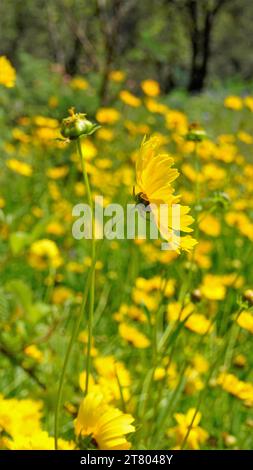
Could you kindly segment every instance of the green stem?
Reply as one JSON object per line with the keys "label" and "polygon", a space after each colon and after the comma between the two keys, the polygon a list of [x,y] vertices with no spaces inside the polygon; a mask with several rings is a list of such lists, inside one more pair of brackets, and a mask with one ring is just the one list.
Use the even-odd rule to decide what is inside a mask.
{"label": "green stem", "polygon": [[[94,309],[95,287],[95,268],[91,275],[91,282],[89,296],[89,305],[88,328],[88,335],[87,352],[86,373],[85,392],[85,396],[88,392],[89,384],[89,380],[91,365],[91,355],[92,341],[93,327]],[[86,169],[85,160],[82,151],[81,143],[81,139],[79,137],[77,140],[77,148],[81,161],[83,175],[85,186],[86,186],[88,203],[91,209],[92,215],[92,228],[91,251],[91,255],[92,265],[95,261],[96,255],[96,246],[94,228],[94,213],[92,195],[88,175]]]}
{"label": "green stem", "polygon": [[93,272],[95,268],[95,263],[91,267],[86,282],[83,296],[82,305],[78,316],[73,326],[72,332],[66,352],[62,369],[60,379],[58,391],[57,395],[57,399],[55,413],[54,435],[55,441],[55,450],[59,449],[58,448],[59,422],[59,417],[60,409],[62,401],[63,387],[67,368],[69,360],[74,343],[76,337],[79,330],[80,324],[84,314],[84,310],[87,302],[89,290],[90,283]]}

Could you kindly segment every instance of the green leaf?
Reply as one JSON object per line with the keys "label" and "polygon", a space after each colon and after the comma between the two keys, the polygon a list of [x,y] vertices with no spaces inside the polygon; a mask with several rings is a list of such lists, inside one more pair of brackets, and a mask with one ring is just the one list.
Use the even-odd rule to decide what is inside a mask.
{"label": "green leaf", "polygon": [[16,296],[16,300],[18,300],[26,312],[30,312],[32,307],[33,298],[33,294],[31,288],[24,281],[20,280],[16,279],[18,280],[12,280],[7,283],[6,288],[8,290]]}
{"label": "green leaf", "polygon": [[25,247],[29,244],[30,235],[25,232],[15,232],[10,235],[10,247],[13,254],[13,255],[17,255],[21,253]]}
{"label": "green leaf", "polygon": [[9,314],[9,305],[5,294],[3,290],[4,289],[0,289],[0,323],[3,322],[7,321]]}

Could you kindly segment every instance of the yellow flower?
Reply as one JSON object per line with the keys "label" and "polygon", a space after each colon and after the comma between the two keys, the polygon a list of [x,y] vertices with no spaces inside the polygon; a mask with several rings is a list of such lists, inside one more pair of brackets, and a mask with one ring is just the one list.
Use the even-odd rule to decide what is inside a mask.
{"label": "yellow flower", "polygon": [[94,359],[94,365],[96,370],[99,375],[98,380],[98,384],[103,392],[103,395],[106,395],[108,397],[108,401],[115,400],[119,400],[121,397],[121,392],[126,402],[130,396],[129,391],[130,381],[130,375],[121,361],[117,361],[113,356],[101,356]]}
{"label": "yellow flower", "polygon": [[202,213],[200,217],[199,223],[199,227],[201,231],[208,235],[215,237],[219,237],[221,230],[221,226],[219,221],[216,217],[211,214],[206,213]]}
{"label": "yellow flower", "polygon": [[176,131],[181,134],[186,134],[188,130],[188,120],[185,114],[180,111],[174,110],[170,110],[166,113],[165,117],[166,121],[166,125],[170,130],[175,131]]}
{"label": "yellow flower", "polygon": [[[9,439],[5,440],[7,448],[11,450],[55,450],[54,442],[54,438],[49,436],[47,432],[41,430],[36,432],[35,432],[28,436],[22,434],[18,434],[13,436],[13,440]],[[69,442],[62,439],[58,439],[58,444],[59,450],[75,450],[75,445],[73,442]]]}
{"label": "yellow flower", "polygon": [[243,107],[243,102],[241,98],[237,96],[233,95],[226,97],[224,101],[224,106],[232,110],[240,111]]}
{"label": "yellow flower", "polygon": [[57,180],[57,179],[61,179],[65,177],[68,174],[69,170],[68,166],[58,166],[60,167],[56,167],[47,169],[46,173],[49,178]]}
{"label": "yellow flower", "polygon": [[16,159],[8,159],[6,163],[7,167],[13,171],[23,176],[28,176],[28,177],[32,175],[32,168],[28,163],[22,162]]}
{"label": "yellow flower", "polygon": [[159,95],[160,93],[160,87],[158,82],[154,80],[148,79],[141,82],[141,87],[145,94],[151,97],[155,97]]}
{"label": "yellow flower", "polygon": [[120,99],[126,104],[132,107],[139,107],[141,104],[141,100],[137,97],[128,91],[126,90],[122,90],[119,95]]}
{"label": "yellow flower", "polygon": [[19,435],[27,436],[40,431],[40,422],[42,414],[41,410],[42,408],[42,403],[38,401],[34,401],[29,399],[25,399],[19,400],[15,398],[7,399],[3,398],[0,394],[0,428],[7,432],[10,436]]}
{"label": "yellow flower", "polygon": [[114,139],[114,134],[113,130],[106,128],[102,128],[97,131],[97,138],[105,141],[110,142]]}
{"label": "yellow flower", "polygon": [[36,361],[40,363],[43,359],[43,353],[38,349],[36,345],[32,344],[28,346],[24,349],[25,354],[30,357],[34,359]]}
{"label": "yellow flower", "polygon": [[251,111],[253,111],[253,96],[248,96],[244,98],[244,103],[247,108]]}
{"label": "yellow flower", "polygon": [[184,306],[179,302],[173,302],[168,305],[167,310],[167,315],[168,321],[179,321],[184,322],[184,326],[190,330],[198,334],[203,335],[210,331],[211,331],[212,327],[211,323],[203,314],[195,313],[195,308],[194,304],[190,302]]}
{"label": "yellow flower", "polygon": [[126,75],[125,72],[124,72],[120,70],[112,70],[109,74],[109,79],[115,82],[121,82],[125,79]]}
{"label": "yellow flower", "polygon": [[186,382],[185,386],[184,391],[187,395],[192,395],[197,392],[203,389],[204,388],[204,384],[197,370],[191,367],[188,367],[185,372]]}
{"label": "yellow flower", "polygon": [[151,113],[166,114],[168,111],[168,107],[165,105],[161,103],[159,103],[155,100],[151,98],[146,98],[145,101],[145,105],[149,112],[150,111]]}
{"label": "yellow flower", "polygon": [[186,320],[185,325],[185,327],[194,332],[198,334],[203,335],[211,331],[212,331],[212,325],[210,321],[205,316],[201,314],[194,313]]}
{"label": "yellow flower", "polygon": [[[163,238],[169,241],[172,234],[172,229],[177,231],[188,232],[193,231],[190,227],[194,220],[189,214],[190,208],[182,205],[176,207],[181,210],[174,213],[172,205],[179,201],[180,196],[173,196],[174,190],[172,185],[173,181],[179,176],[178,171],[172,167],[174,160],[169,154],[159,152],[160,142],[159,138],[153,136],[148,140],[144,140],[137,156],[136,167],[136,179],[137,185],[136,189],[138,192],[135,197],[137,203],[142,203],[145,207],[149,207],[155,222]],[[185,251],[191,250],[196,243],[196,241],[190,237],[182,237],[181,240],[174,235],[174,244],[173,248],[177,251],[180,247]],[[167,205],[166,212],[163,205]]]}
{"label": "yellow flower", "polygon": [[96,115],[96,119],[99,123],[104,124],[115,124],[120,118],[120,112],[113,108],[101,108],[97,111]]}
{"label": "yellow flower", "polygon": [[242,328],[247,330],[248,331],[253,334],[253,316],[250,312],[244,311],[242,311],[237,320],[238,325]]}
{"label": "yellow flower", "polygon": [[144,140],[137,156],[136,167],[136,179],[138,191],[140,191],[138,195],[141,200],[145,203],[149,203],[159,204],[168,202],[169,203],[176,202],[176,198],[173,196],[174,190],[171,183],[179,176],[178,170],[173,168],[174,160],[169,154],[163,153],[159,153],[160,142],[157,137],[152,137],[148,140]]}
{"label": "yellow flower", "polygon": [[57,305],[64,304],[65,302],[73,297],[73,293],[72,290],[66,287],[62,286],[59,286],[55,288],[52,295],[52,303],[57,304]]}
{"label": "yellow flower", "polygon": [[0,198],[0,209],[4,208],[5,206],[5,199],[1,197]]}
{"label": "yellow flower", "polygon": [[54,241],[47,239],[36,240],[31,246],[29,256],[29,261],[32,267],[39,269],[44,269],[50,266],[55,268],[59,267],[62,263],[62,259],[61,259],[59,250],[57,246]]}
{"label": "yellow flower", "polygon": [[[186,414],[180,413],[175,413],[174,417],[178,424],[171,430],[169,430],[169,435],[171,435],[171,432],[174,432],[176,439],[176,444],[180,445],[183,443],[186,436],[189,433],[187,440],[187,445],[190,449],[194,450],[198,450],[200,447],[200,445],[205,443],[208,437],[208,433],[202,428],[199,425],[202,416],[200,412],[193,408],[190,408]],[[191,425],[190,431],[188,430]]]}
{"label": "yellow flower", "polygon": [[243,131],[239,131],[237,135],[239,140],[243,142],[244,143],[249,145],[253,143],[253,137],[248,133]]}
{"label": "yellow flower", "polygon": [[57,107],[59,105],[59,101],[57,97],[55,96],[51,96],[48,100],[48,106],[53,109]]}
{"label": "yellow flower", "polygon": [[10,88],[14,87],[16,78],[16,72],[15,70],[8,59],[4,56],[0,56],[0,84],[4,85],[5,87]]}
{"label": "yellow flower", "polygon": [[47,225],[46,230],[47,233],[52,234],[58,236],[59,236],[63,235],[65,231],[63,225],[60,223],[56,221],[55,222],[51,222]]}
{"label": "yellow flower", "polygon": [[219,277],[211,274],[208,274],[204,276],[203,282],[200,288],[202,295],[206,298],[210,300],[223,300],[225,297],[226,293],[226,289],[223,284],[223,283]]}
{"label": "yellow flower", "polygon": [[75,76],[70,82],[70,85],[72,89],[77,90],[85,90],[89,87],[89,83],[83,78],[79,76]]}
{"label": "yellow flower", "polygon": [[114,319],[119,322],[123,321],[128,317],[135,321],[140,321],[141,323],[145,323],[147,322],[147,318],[146,316],[140,308],[134,305],[130,305],[122,304],[120,307],[119,311],[114,314]]}
{"label": "yellow flower", "polygon": [[135,347],[140,349],[147,348],[150,344],[150,342],[148,338],[134,327],[130,326],[129,325],[125,323],[121,323],[119,326],[119,332],[120,336],[124,339],[130,344],[131,344]]}
{"label": "yellow flower", "polygon": [[248,382],[243,381],[238,379],[235,375],[227,373],[221,373],[217,380],[217,384],[221,386],[223,390],[227,391],[227,392],[243,401],[246,406],[253,407],[253,384]]}
{"label": "yellow flower", "polygon": [[82,140],[81,141],[81,145],[83,157],[86,159],[84,160],[90,160],[96,156],[97,154],[97,149],[93,142],[87,138]]}
{"label": "yellow flower", "polygon": [[95,447],[100,450],[128,450],[132,445],[126,440],[126,435],[135,431],[135,428],[132,424],[134,419],[131,415],[123,413],[118,409],[108,405],[104,400],[102,394],[96,392],[92,392],[87,394],[81,403],[75,425],[75,429],[77,436],[85,437],[90,439]]}

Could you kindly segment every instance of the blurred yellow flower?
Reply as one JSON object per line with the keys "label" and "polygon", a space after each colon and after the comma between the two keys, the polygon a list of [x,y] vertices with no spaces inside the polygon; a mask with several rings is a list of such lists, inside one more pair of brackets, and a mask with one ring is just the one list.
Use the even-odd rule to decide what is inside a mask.
{"label": "blurred yellow flower", "polygon": [[154,80],[150,79],[148,79],[141,82],[141,87],[145,94],[151,97],[155,97],[159,95],[160,93],[160,87],[158,82]]}
{"label": "blurred yellow flower", "polygon": [[109,79],[115,82],[123,82],[121,81],[125,80],[126,75],[125,72],[124,72],[120,70],[112,70],[109,74]]}
{"label": "blurred yellow flower", "polygon": [[69,167],[67,166],[59,166],[57,167],[48,168],[46,172],[46,173],[48,177],[55,180],[64,178],[67,175],[69,171]]}
{"label": "blurred yellow flower", "polygon": [[244,98],[244,103],[247,108],[251,111],[253,112],[253,96],[248,96]]}
{"label": "blurred yellow flower", "polygon": [[242,328],[247,330],[248,331],[253,334],[253,314],[250,314],[252,313],[246,311],[242,311],[239,316],[237,320],[238,325]]}
{"label": "blurred yellow flower", "polygon": [[17,173],[23,176],[27,176],[28,177],[32,175],[32,167],[28,163],[19,161],[20,160],[14,159],[8,159],[6,163],[7,167],[16,173]]}
{"label": "blurred yellow flower", "polygon": [[52,295],[52,303],[57,305],[64,304],[65,302],[73,297],[73,292],[70,288],[63,286],[58,286],[54,288]]}
{"label": "blurred yellow flower", "polygon": [[28,346],[24,349],[25,354],[30,357],[34,359],[36,361],[40,363],[43,359],[43,353],[38,349],[36,345],[32,344]]}
{"label": "blurred yellow flower", "polygon": [[[13,440],[9,439],[6,439],[6,445],[8,449],[13,450],[55,450],[54,442],[54,438],[49,436],[47,432],[40,430],[41,431],[33,432],[31,435],[27,436],[19,434],[13,436]],[[59,450],[75,450],[75,443],[66,441],[62,439],[58,439],[58,446]]]}
{"label": "blurred yellow flower", "polygon": [[85,90],[89,87],[89,83],[84,78],[80,76],[76,76],[70,81],[70,85],[72,89],[77,90]]}
{"label": "blurred yellow flower", "polygon": [[120,118],[120,112],[113,108],[101,108],[97,111],[96,115],[96,119],[99,123],[104,124],[115,124]]}
{"label": "blurred yellow flower", "polygon": [[232,110],[240,111],[243,107],[243,102],[241,98],[237,96],[233,95],[226,97],[224,101],[224,106]]}
{"label": "blurred yellow flower", "polygon": [[200,290],[203,296],[208,299],[211,300],[223,300],[225,297],[226,293],[226,289],[221,280],[220,277],[210,274],[206,274],[203,279],[202,285],[200,286]]}
{"label": "blurred yellow flower", "polygon": [[15,70],[8,59],[4,56],[0,56],[0,85],[4,85],[5,87],[10,88],[14,87],[16,79],[16,72]]}
{"label": "blurred yellow flower", "polygon": [[133,94],[130,92],[126,90],[122,90],[119,95],[121,101],[130,106],[135,108],[140,106],[141,104],[141,100]]}
{"label": "blurred yellow flower", "polygon": [[199,226],[200,230],[206,234],[214,237],[218,237],[220,235],[221,229],[220,221],[213,215],[208,213],[203,213],[202,211],[199,222]]}
{"label": "blurred yellow flower", "polygon": [[139,332],[136,328],[125,323],[121,323],[119,326],[119,332],[120,336],[130,344],[139,349],[146,348],[150,345],[150,341],[149,340],[143,333]]}
{"label": "blurred yellow flower", "polygon": [[62,263],[62,261],[59,250],[57,246],[54,241],[47,239],[41,239],[33,242],[30,248],[29,258],[29,262],[31,266],[37,269],[44,269],[50,266],[55,268],[59,267]]}

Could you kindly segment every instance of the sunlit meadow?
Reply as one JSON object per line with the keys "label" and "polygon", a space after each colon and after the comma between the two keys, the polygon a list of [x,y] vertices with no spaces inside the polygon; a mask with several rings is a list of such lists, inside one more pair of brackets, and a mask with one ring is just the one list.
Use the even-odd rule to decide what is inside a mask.
{"label": "sunlit meadow", "polygon": [[[111,71],[109,84],[113,98],[109,106],[99,106],[94,75],[70,77],[39,64],[34,72],[27,62],[21,71],[15,69],[6,57],[0,57],[0,323],[0,449],[7,449],[195,449],[250,449],[253,445],[253,375],[252,371],[253,297],[252,249],[253,233],[253,137],[252,128],[253,96],[216,93],[193,97],[178,93],[163,97],[158,83],[151,78],[142,81],[134,94],[123,70]],[[73,206],[87,202],[93,211],[95,195],[103,196],[105,204],[116,203],[122,206],[142,202],[145,207],[154,202],[181,205],[180,238],[174,250],[161,250],[161,239],[129,239],[77,240],[72,236]],[[164,228],[157,224],[162,237]]]}

